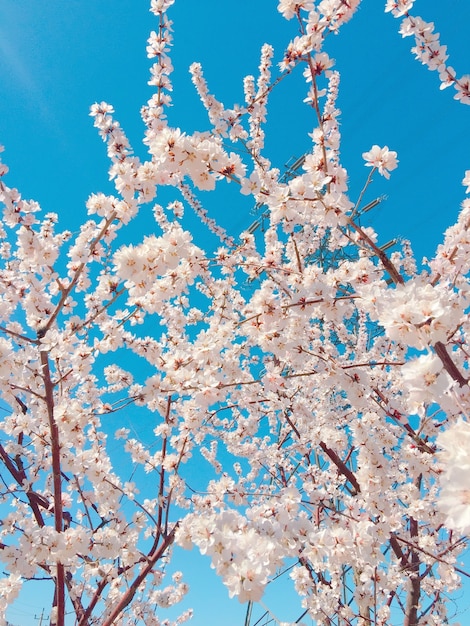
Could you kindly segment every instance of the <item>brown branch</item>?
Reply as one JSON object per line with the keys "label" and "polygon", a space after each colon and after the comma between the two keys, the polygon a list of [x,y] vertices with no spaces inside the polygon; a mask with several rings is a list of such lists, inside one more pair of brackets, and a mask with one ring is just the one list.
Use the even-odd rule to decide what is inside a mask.
{"label": "brown branch", "polygon": [[139,575],[135,578],[114,608],[106,619],[102,622],[102,626],[113,626],[119,616],[131,602],[141,585],[152,570],[157,561],[161,558],[169,547],[173,542],[178,523],[177,523],[165,539],[159,549],[154,552],[152,556],[148,559],[147,564],[142,569]]}
{"label": "brown branch", "polygon": [[[418,609],[421,592],[421,583],[419,575],[420,558],[417,550],[413,549],[411,551],[411,561],[409,565],[410,574],[409,577],[410,590],[408,591],[405,611],[404,626],[418,626]],[[412,517],[410,517],[410,536],[413,540],[418,538],[418,522]]]}
{"label": "brown branch", "polygon": [[360,486],[354,474],[333,450],[327,446],[324,442],[320,442],[320,447],[325,453],[328,457],[336,466],[341,474],[345,476],[352,485],[354,489],[353,495],[357,495],[361,490]]}
{"label": "brown branch", "polygon": [[375,255],[379,258],[383,266],[389,274],[392,281],[396,284],[404,284],[404,280],[388,257],[382,249],[376,245],[363,229],[358,225],[349,217],[347,217],[348,223],[364,240],[373,251]]}
{"label": "brown branch", "polygon": [[11,336],[21,341],[23,341],[27,342],[31,344],[37,344],[37,340],[32,339],[19,333],[14,332],[3,326],[0,326],[0,332],[2,332]]}
{"label": "brown branch", "polygon": [[[67,571],[65,577],[65,583],[69,592],[69,596],[73,606],[77,619],[77,620],[81,620],[82,616],[86,613],[82,603],[81,598],[72,592],[73,577],[70,571]],[[88,622],[84,622],[82,626],[88,626]]]}
{"label": "brown branch", "polygon": [[422,439],[416,431],[411,427],[409,423],[403,421],[401,414],[396,414],[384,406],[389,404],[386,398],[378,388],[374,387],[373,390],[378,396],[383,405],[378,400],[375,400],[379,407],[384,411],[386,415],[393,420],[395,424],[399,425],[415,443],[421,451],[432,455],[435,453],[435,449],[429,446],[426,441]]}
{"label": "brown branch", "polygon": [[294,233],[292,231],[291,236],[291,238],[293,243],[298,269],[300,274],[302,274],[303,270],[301,259],[296,240],[295,239]]}
{"label": "brown branch", "polygon": [[350,369],[358,367],[370,367],[372,368],[378,366],[403,366],[406,362],[394,361],[369,361],[369,362],[350,364],[352,365],[343,365],[340,367],[344,370]]}
{"label": "brown branch", "polygon": [[[79,278],[87,264],[84,260],[77,269],[70,283],[67,288],[63,290],[59,301],[54,311],[42,329],[38,333],[38,339],[41,339],[51,327],[54,322],[57,318],[67,299],[75,287],[79,279]],[[116,212],[113,212],[105,222],[97,236],[91,241],[89,249],[89,258],[93,255],[95,249],[116,217]]]}
{"label": "brown branch", "polygon": [[458,567],[453,563],[446,560],[442,557],[451,552],[461,544],[465,540],[460,540],[454,544],[451,545],[443,551],[436,555],[422,548],[416,544],[396,535],[395,538],[399,541],[429,557],[433,558],[437,562],[445,563],[444,564],[453,568],[457,572],[470,579],[470,573]]}
{"label": "brown branch", "polygon": [[445,369],[452,379],[459,383],[460,388],[461,387],[467,384],[468,380],[464,378],[447,351],[445,345],[439,341],[434,344],[434,349],[437,355],[441,361]]}
{"label": "brown branch", "polygon": [[[28,499],[30,506],[37,523],[40,527],[44,527],[44,520],[40,508],[41,505],[44,509],[49,509],[49,504],[46,498],[29,489],[25,494]],[[27,482],[27,477],[24,469],[18,469],[14,464],[12,460],[5,450],[2,444],[0,444],[0,456],[9,472],[20,487],[24,487],[24,483]]]}
{"label": "brown branch", "polygon": [[[127,289],[123,286],[121,289],[116,291],[113,297],[109,300],[92,315],[81,324],[73,328],[73,334],[75,334],[81,330],[87,327],[99,316],[115,302]],[[135,310],[125,318],[119,325],[120,326],[134,315],[135,315],[136,310]]]}
{"label": "brown branch", "polygon": [[[159,504],[156,535],[154,546],[156,547],[162,534],[163,512],[165,505],[164,492],[165,474],[165,470],[163,465],[165,460],[167,448],[167,438],[165,435],[162,442],[162,458],[160,471],[159,490],[158,494],[159,498]],[[171,395],[168,395],[167,400],[167,404],[165,416],[165,423],[169,423],[171,407]]]}
{"label": "brown branch", "polygon": [[297,428],[290,418],[287,412],[287,410],[284,414],[284,416],[286,420],[291,427],[294,432],[300,441],[301,437],[300,434]]}
{"label": "brown branch", "polygon": [[98,584],[92,599],[90,603],[79,619],[77,626],[88,626],[89,620],[94,609],[99,600],[104,589],[108,585],[109,581],[104,577]]}
{"label": "brown branch", "polygon": [[[53,489],[54,511],[55,529],[58,533],[62,532],[63,526],[62,485],[59,430],[54,413],[54,386],[51,377],[49,362],[49,356],[47,351],[41,349],[40,356],[42,374],[45,391],[45,397],[50,430],[51,444]],[[60,562],[56,562],[56,568],[54,606],[57,607],[57,615],[56,620],[51,620],[51,626],[64,626],[65,622],[65,582],[64,567]]]}
{"label": "brown branch", "polygon": [[407,568],[409,564],[407,559],[404,553],[401,548],[396,535],[392,533],[390,536],[390,545],[393,551],[399,560],[403,568]]}

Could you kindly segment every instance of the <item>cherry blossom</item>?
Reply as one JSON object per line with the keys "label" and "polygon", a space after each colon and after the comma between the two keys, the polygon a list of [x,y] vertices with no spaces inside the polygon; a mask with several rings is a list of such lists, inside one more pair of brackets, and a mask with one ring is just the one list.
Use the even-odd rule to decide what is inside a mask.
{"label": "cherry blossom", "polygon": [[459,78],[453,68],[447,64],[448,57],[447,46],[440,44],[439,33],[434,32],[435,25],[431,22],[427,22],[420,17],[411,15],[409,11],[413,8],[414,0],[387,0],[385,11],[390,13],[397,18],[402,18],[400,32],[403,37],[414,36],[415,44],[411,50],[419,61],[430,69],[438,72],[441,83],[440,88],[443,89],[453,85],[457,92],[454,98],[465,104],[470,104],[470,78],[467,74]]}
{"label": "cherry blossom", "polygon": [[389,150],[387,146],[381,148],[377,145],[373,145],[371,150],[362,154],[362,156],[366,162],[366,166],[375,168],[386,178],[390,177],[389,172],[397,168],[397,153]]}
{"label": "cherry blossom", "polygon": [[467,421],[460,419],[439,436],[437,442],[441,449],[440,456],[444,464],[444,469],[441,478],[442,489],[439,502],[440,509],[447,517],[446,523],[452,528],[463,533],[468,533],[470,529],[470,483],[469,479],[470,461],[470,428]]}

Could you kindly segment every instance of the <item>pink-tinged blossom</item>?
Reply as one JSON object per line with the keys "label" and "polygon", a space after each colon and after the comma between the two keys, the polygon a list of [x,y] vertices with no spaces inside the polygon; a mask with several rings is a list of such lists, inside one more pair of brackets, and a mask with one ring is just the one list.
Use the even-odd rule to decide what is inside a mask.
{"label": "pink-tinged blossom", "polygon": [[409,12],[415,0],[387,0],[386,11],[390,11],[395,18],[403,18],[400,27],[400,32],[403,37],[413,36],[416,44],[411,49],[417,59],[431,70],[438,71],[441,82],[440,89],[445,89],[453,84],[457,92],[454,98],[464,104],[470,104],[470,79],[468,74],[458,78],[454,69],[446,64],[448,59],[446,46],[440,44],[439,33],[434,32],[434,23],[424,21],[420,16],[412,16]]}
{"label": "pink-tinged blossom", "polygon": [[11,374],[11,370],[13,355],[13,346],[11,342],[3,337],[0,337],[0,379],[8,379]]}
{"label": "pink-tinged blossom", "polygon": [[[0,161],[0,177],[1,177],[8,173],[9,169],[7,165],[1,162],[1,159]],[[4,146],[2,145],[0,145],[0,153],[4,151]]]}
{"label": "pink-tinged blossom", "polygon": [[329,57],[327,53],[323,52],[319,53],[316,53],[312,60],[311,64],[306,71],[307,82],[311,82],[311,70],[315,76],[319,76],[324,73],[327,77],[332,73],[327,71],[334,66],[334,60]]}
{"label": "pink-tinged blossom", "polygon": [[363,159],[366,161],[366,166],[376,168],[382,176],[388,179],[390,176],[389,172],[397,168],[398,161],[397,158],[397,153],[389,150],[387,146],[381,148],[377,145],[373,145],[371,150],[362,154]]}
{"label": "pink-tinged blossom", "polygon": [[468,463],[465,467],[454,465],[448,469],[442,482],[442,488],[439,501],[439,506],[441,510],[446,516],[446,523],[448,527],[466,535],[470,533],[470,482],[469,478],[470,470]]}
{"label": "pink-tinged blossom", "polygon": [[444,466],[440,477],[441,489],[439,500],[439,508],[446,516],[446,523],[448,527],[462,533],[466,534],[470,533],[470,424],[466,421],[460,419],[446,430],[437,438],[437,443],[441,450],[439,454]]}
{"label": "pink-tinged blossom", "polygon": [[313,9],[313,0],[280,0],[277,9],[285,19],[289,20],[297,14],[300,10],[309,11]]}
{"label": "pink-tinged blossom", "polygon": [[396,17],[400,17],[406,14],[413,6],[415,0],[387,0],[385,10],[385,12],[391,12]]}
{"label": "pink-tinged blossom", "polygon": [[439,68],[439,77],[441,81],[440,89],[442,90],[453,85],[456,81],[456,72],[452,67],[448,66]]}
{"label": "pink-tinged blossom", "polygon": [[7,623],[4,617],[10,604],[17,598],[21,590],[23,582],[22,576],[13,572],[7,577],[0,579],[0,624],[3,626],[7,626]]}
{"label": "pink-tinged blossom", "polygon": [[459,101],[463,104],[470,104],[470,75],[464,75],[459,79],[454,82],[454,86],[458,93],[453,98]]}
{"label": "pink-tinged blossom", "polygon": [[467,187],[466,188],[466,192],[467,194],[470,193],[470,170],[468,170],[465,172],[465,176],[462,182],[463,186]]}
{"label": "pink-tinged blossom", "polygon": [[403,389],[407,402],[410,413],[418,413],[423,411],[423,407],[433,402],[434,398],[442,396],[449,388],[450,381],[443,369],[442,363],[436,355],[429,353],[410,360],[401,368],[401,372],[403,381]]}
{"label": "pink-tinged blossom", "polygon": [[387,298],[379,304],[376,309],[380,323],[384,327],[388,337],[405,345],[423,350],[437,341],[446,342],[448,337],[459,323],[463,314],[463,304],[456,295],[451,295],[444,289],[427,284],[423,284],[418,280],[411,280],[403,285],[398,285],[387,293]]}
{"label": "pink-tinged blossom", "polygon": [[151,0],[150,7],[150,11],[155,14],[157,15],[161,13],[163,13],[168,10],[168,9],[174,2],[174,0]]}

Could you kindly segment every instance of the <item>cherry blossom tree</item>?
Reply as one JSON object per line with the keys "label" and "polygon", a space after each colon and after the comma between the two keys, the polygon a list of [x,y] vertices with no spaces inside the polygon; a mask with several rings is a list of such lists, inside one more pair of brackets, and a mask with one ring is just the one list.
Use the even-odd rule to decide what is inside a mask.
{"label": "cherry blossom tree", "polygon": [[[7,166],[1,165],[0,197],[4,207],[1,231],[0,380],[2,399],[8,408],[1,424],[0,558],[5,575],[0,581],[1,624],[22,586],[42,577],[52,581],[50,625],[63,626],[72,611],[74,625],[163,624],[165,609],[180,602],[188,590],[183,573],[169,568],[175,545],[200,549],[234,598],[252,605],[283,569],[299,597],[299,623],[304,615],[323,625],[390,625],[394,616],[406,626],[448,624],[448,597],[467,575],[459,563],[470,527],[469,442],[469,240],[470,200],[464,200],[457,223],[449,227],[433,259],[419,271],[408,241],[388,257],[372,227],[361,225],[364,192],[356,200],[348,195],[347,173],[341,164],[337,100],[340,78],[325,48],[325,38],[352,18],[361,0],[280,0],[278,9],[298,33],[290,42],[273,78],[274,51],[267,43],[262,49],[258,77],[245,77],[245,103],[228,108],[211,93],[199,64],[191,66],[192,79],[208,114],[211,131],[189,134],[168,125],[165,113],[171,102],[171,22],[167,14],[174,0],[150,0],[157,25],[148,40],[153,95],[142,110],[148,160],[137,158],[109,103],[93,104],[90,114],[107,147],[115,195],[92,194],[87,201],[87,217],[76,236],[60,228],[57,215],[46,213],[7,184]],[[264,155],[264,124],[270,92],[291,72],[304,72],[307,102],[315,119],[311,148],[295,175],[286,181]],[[401,35],[415,37],[414,53],[463,104],[470,104],[470,77],[456,77],[433,25],[411,14],[413,1],[387,1],[385,9],[400,20]],[[266,230],[247,229],[239,238],[210,219],[196,193],[213,190],[228,181],[264,211]],[[369,173],[364,191],[376,173],[388,178],[399,163],[395,151],[376,144],[363,154]],[[206,253],[185,226],[184,211],[190,209],[221,239],[218,249]],[[149,212],[156,232],[131,243],[125,229],[140,210]],[[125,425],[121,415],[131,411],[154,424],[151,438],[140,442]],[[193,488],[194,464],[207,466],[205,483]],[[158,203],[161,187],[173,189],[175,199],[164,207]],[[173,623],[182,623],[192,616],[186,610]]]}

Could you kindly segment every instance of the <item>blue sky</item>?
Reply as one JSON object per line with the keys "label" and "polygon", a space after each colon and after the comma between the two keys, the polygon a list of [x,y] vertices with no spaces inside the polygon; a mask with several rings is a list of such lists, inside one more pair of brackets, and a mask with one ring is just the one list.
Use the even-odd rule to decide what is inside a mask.
{"label": "blue sky", "polygon": [[[149,64],[145,55],[145,39],[155,23],[145,1],[74,0],[39,3],[34,0],[3,0],[0,6],[0,78],[3,90],[0,105],[0,140],[6,147],[5,159],[11,167],[11,181],[21,189],[24,196],[37,198],[47,211],[57,211],[74,226],[82,218],[84,201],[90,192],[108,188],[106,153],[87,113],[91,103],[103,100],[111,102],[136,151],[144,155],[140,142],[143,130],[138,110],[151,93],[147,84]],[[416,62],[408,51],[412,42],[397,35],[398,21],[384,13],[381,0],[364,0],[355,18],[327,46],[341,73],[342,156],[350,175],[351,197],[356,198],[367,174],[360,155],[374,143],[385,144],[399,153],[400,165],[389,182],[377,180],[370,197],[386,193],[389,199],[370,218],[384,241],[398,235],[411,239],[419,257],[431,255],[446,226],[455,218],[464,191],[459,182],[469,165],[467,146],[469,142],[468,108],[453,100],[452,89],[440,93],[437,76]],[[174,22],[174,105],[169,113],[170,123],[189,131],[208,129],[207,117],[196,95],[187,70],[193,60],[202,62],[210,88],[228,104],[243,101],[242,77],[257,70],[260,46],[266,41],[273,43],[278,60],[290,36],[297,34],[294,21],[286,22],[275,12],[276,0],[241,0],[235,10],[216,0],[195,3],[188,0],[178,0],[169,14]],[[302,81],[292,75],[272,95],[266,151],[279,168],[290,158],[308,149],[314,120],[311,112],[302,102],[304,92]],[[447,15],[438,0],[416,0],[416,12],[429,21],[434,21],[451,56],[451,63],[460,74],[469,71],[470,45],[465,28],[470,18],[470,4],[465,0],[451,0],[452,15]],[[242,212],[214,206],[214,215],[235,234],[247,224]]]}
{"label": "blue sky", "polygon": [[[29,0],[2,0],[0,7],[0,140],[6,147],[5,159],[11,167],[10,182],[21,188],[23,195],[38,199],[47,211],[56,211],[73,227],[82,218],[84,201],[90,192],[108,188],[106,152],[88,116],[89,105],[102,99],[112,103],[137,152],[144,154],[139,145],[143,130],[138,111],[150,94],[144,39],[155,24],[145,1],[48,0],[47,4]],[[389,182],[377,180],[370,197],[386,193],[389,201],[381,205],[370,219],[380,232],[382,242],[399,235],[411,239],[418,256],[431,255],[446,226],[455,218],[464,191],[459,182],[468,166],[469,109],[453,100],[453,90],[439,92],[437,76],[416,62],[408,51],[412,42],[397,35],[398,21],[384,13],[381,0],[364,0],[355,18],[327,46],[342,75],[340,105],[342,111],[343,161],[349,172],[352,199],[356,198],[367,174],[360,155],[374,143],[385,144],[399,153],[400,165]],[[278,60],[288,39],[297,33],[294,21],[286,22],[275,12],[276,0],[240,0],[236,10],[216,0],[178,0],[169,13],[174,22],[174,105],[169,113],[170,123],[189,131],[208,129],[207,118],[191,83],[187,69],[194,59],[202,63],[210,88],[228,104],[242,101],[242,77],[257,70],[260,46],[266,41],[273,43]],[[302,102],[305,93],[301,81],[292,75],[273,93],[268,125],[267,152],[279,168],[291,157],[308,149],[314,120],[310,111]],[[460,74],[470,71],[470,44],[465,27],[470,17],[470,4],[465,0],[450,0],[451,11],[445,16],[438,0],[416,0],[416,12],[429,21],[433,20],[451,54],[451,63]],[[214,215],[235,234],[246,225],[243,213],[214,205]]]}
{"label": "blue sky", "polygon": [[[149,63],[145,51],[146,37],[157,26],[145,0],[47,0],[0,0],[0,143],[7,147],[3,158],[10,167],[8,184],[19,188],[24,196],[38,200],[46,212],[57,211],[65,228],[76,229],[85,216],[84,202],[90,193],[110,190],[106,152],[88,114],[90,104],[104,99],[112,104],[138,155],[146,154],[140,142],[144,130],[138,111],[152,93],[147,84]],[[383,12],[384,0],[364,0],[356,16],[326,48],[341,73],[340,98],[343,165],[348,169],[352,201],[356,199],[368,175],[361,155],[375,143],[397,150],[400,163],[388,182],[377,178],[366,200],[386,193],[388,199],[369,215],[369,222],[378,230],[380,244],[396,237],[410,238],[418,257],[432,256],[445,228],[454,221],[465,192],[460,182],[470,165],[470,109],[453,100],[454,90],[439,91],[439,78],[415,61],[409,52],[412,42],[398,35],[399,22]],[[177,0],[168,14],[174,23],[174,105],[169,112],[169,123],[188,131],[209,129],[206,114],[192,85],[188,71],[191,61],[201,61],[211,91],[230,106],[243,100],[242,78],[248,73],[257,73],[260,46],[267,41],[275,47],[275,59],[280,61],[285,44],[297,33],[294,21],[286,22],[276,12],[277,0],[240,0],[236,3],[217,0]],[[308,149],[315,118],[302,101],[305,95],[303,82],[294,76],[287,78],[272,95],[267,131],[266,153],[278,167]],[[458,74],[470,73],[469,0],[416,0],[414,11],[428,21],[434,21]],[[249,204],[236,204],[241,198],[230,190],[214,199],[205,194],[200,197],[212,215],[235,236],[253,221]],[[244,609],[233,603],[226,606],[214,604],[214,621],[195,619],[193,624],[223,624],[230,626],[243,623]],[[208,576],[204,565],[204,589],[196,599],[207,617],[207,606],[225,593],[222,585]],[[35,625],[42,608],[41,597],[31,597],[22,606],[23,614],[9,617],[16,624]],[[198,227],[198,244],[212,244],[203,227]],[[191,578],[200,579],[200,563],[192,563]],[[137,226],[131,237],[142,236]]]}

